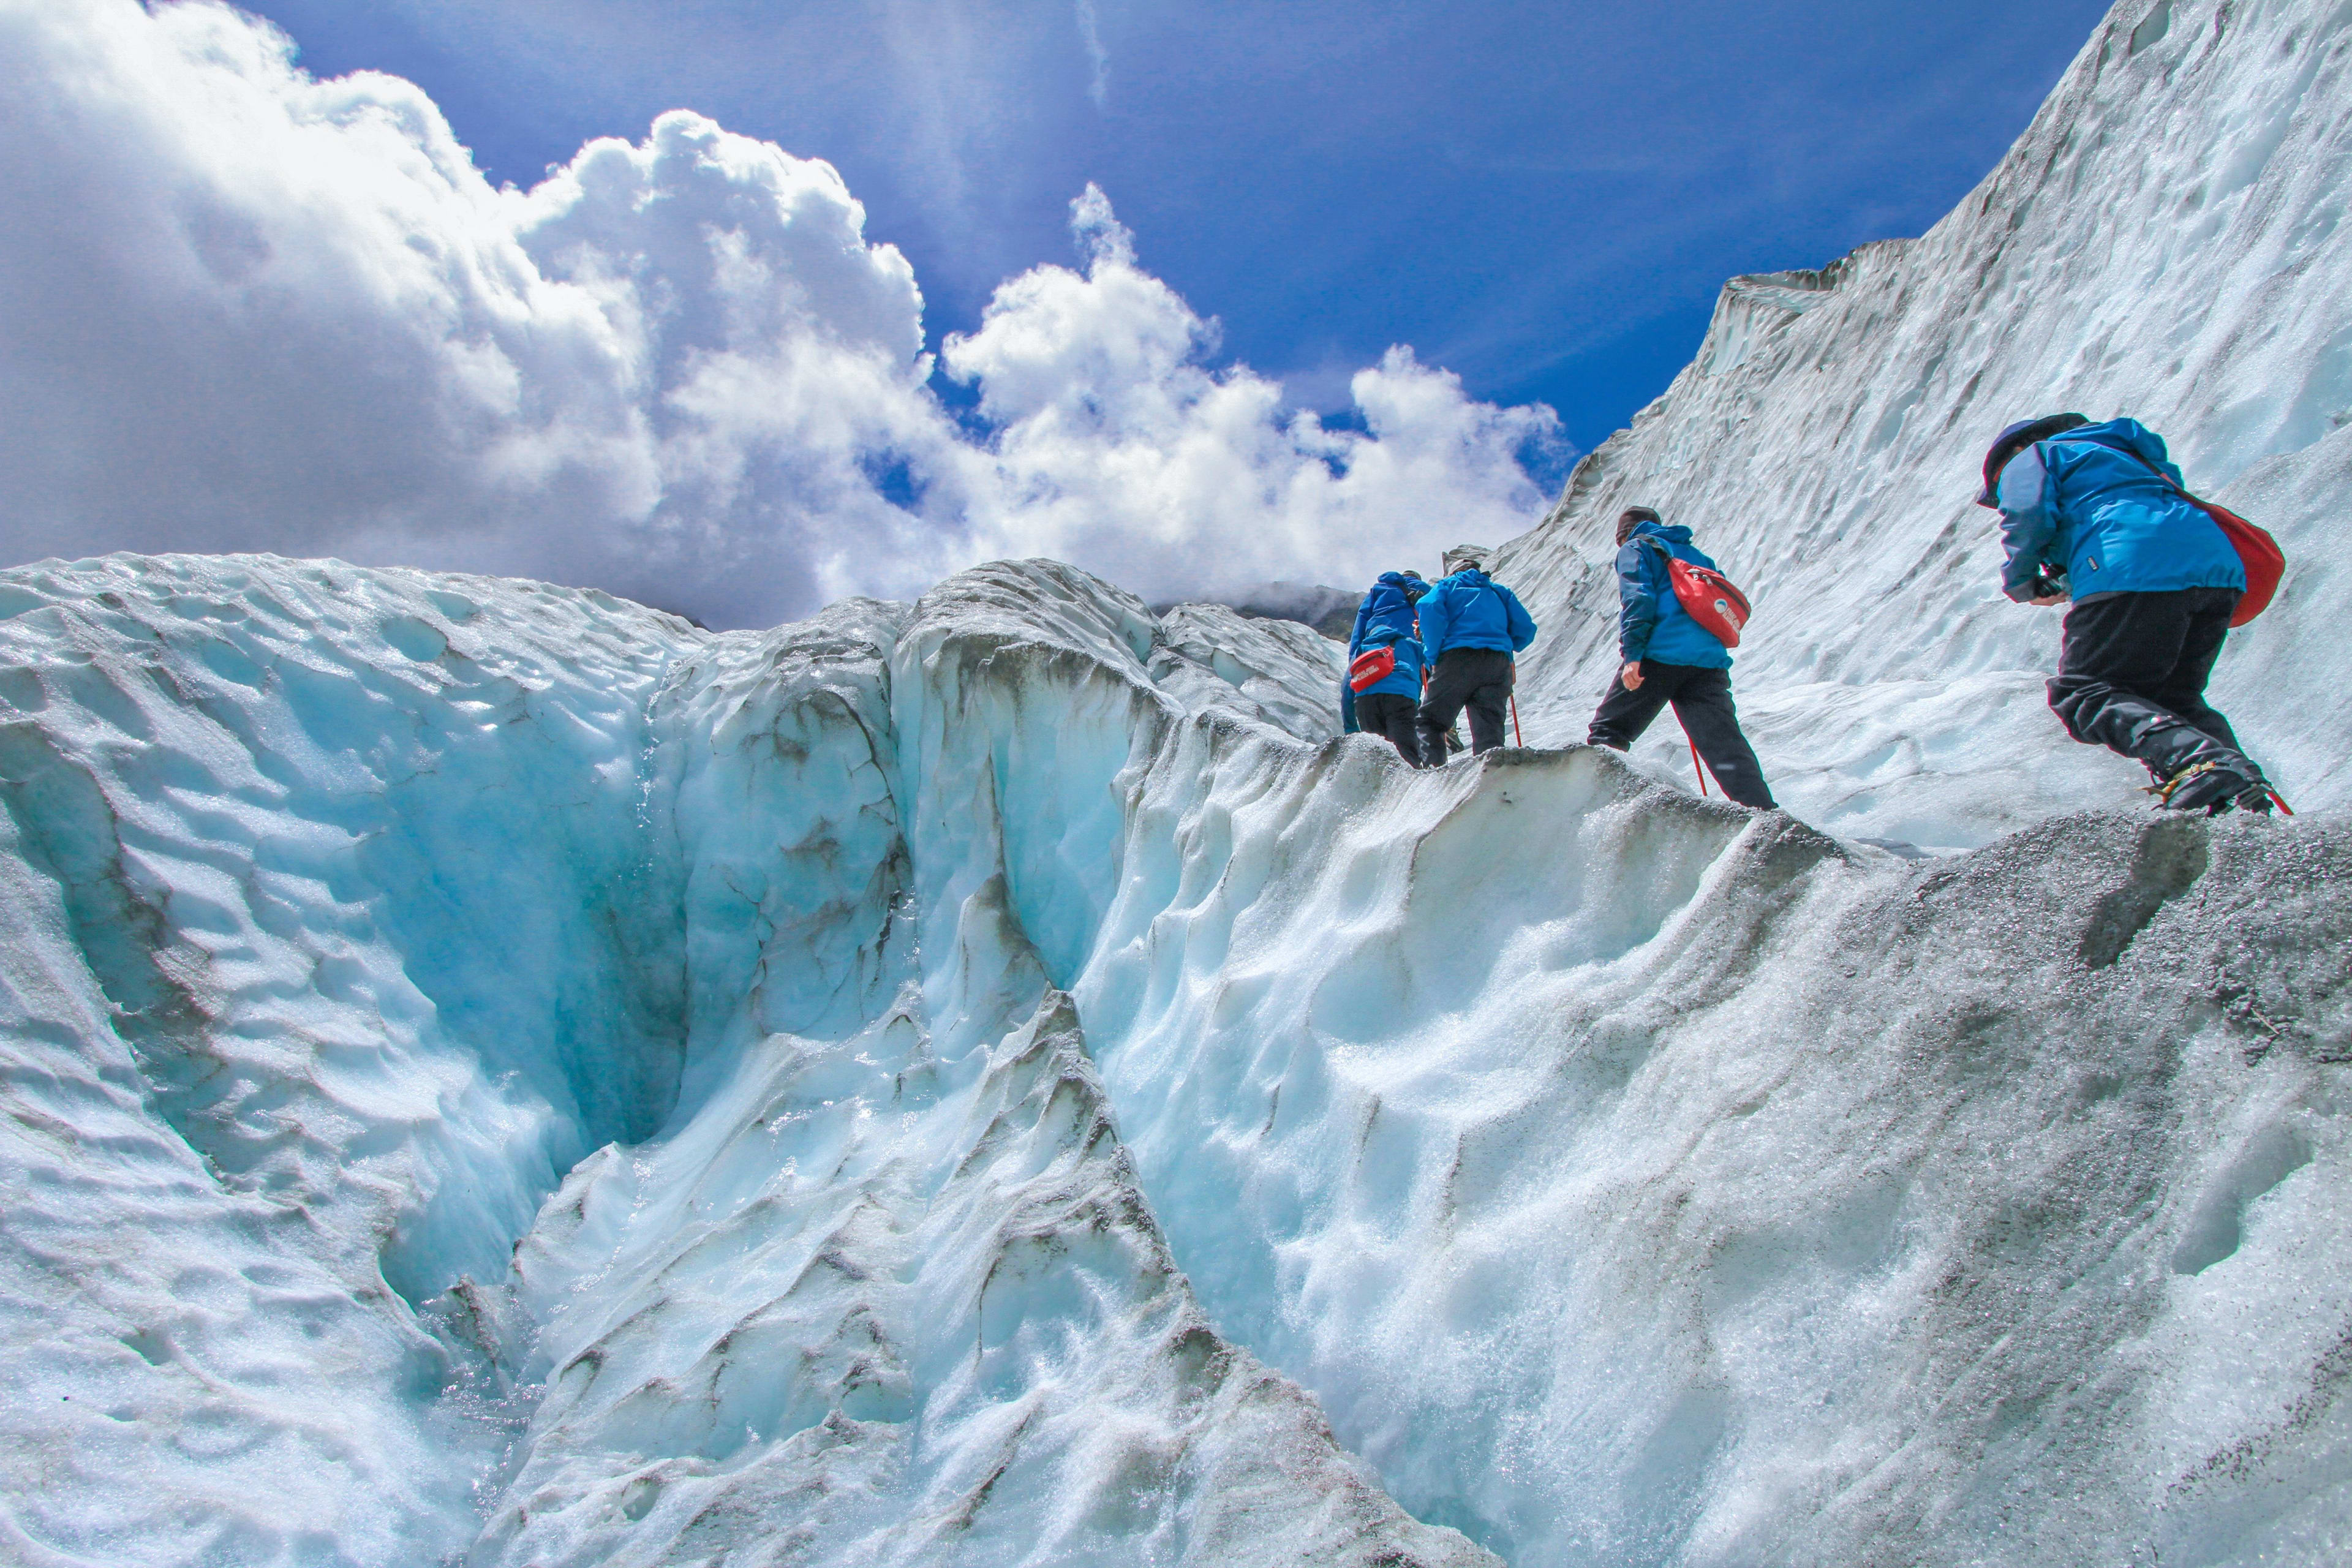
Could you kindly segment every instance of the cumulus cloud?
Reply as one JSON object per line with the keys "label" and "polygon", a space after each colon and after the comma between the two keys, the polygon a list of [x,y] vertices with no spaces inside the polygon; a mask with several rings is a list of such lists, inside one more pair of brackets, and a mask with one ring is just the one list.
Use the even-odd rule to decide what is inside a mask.
{"label": "cumulus cloud", "polygon": [[0,547],[13,560],[113,549],[268,549],[589,582],[725,625],[774,621],[853,591],[907,596],[954,568],[997,554],[1054,553],[1156,596],[1298,577],[1346,583],[1459,537],[1500,538],[1528,525],[1543,501],[1517,458],[1559,442],[1549,410],[1485,405],[1400,348],[1353,379],[1360,431],[1286,407],[1278,382],[1214,360],[1216,329],[1139,265],[1134,240],[1093,187],[1072,205],[1084,269],[1043,266],[1003,285],[975,331],[944,344],[945,372],[978,393],[977,434],[932,394],[918,282],[896,248],[865,239],[863,210],[834,170],[681,111],[661,116],[641,143],[600,139],[528,193],[488,185],[431,100],[406,81],[366,72],[322,83],[297,68],[282,35],[219,4],[0,0],[0,88],[15,109],[0,160],[0,452],[9,472]]}

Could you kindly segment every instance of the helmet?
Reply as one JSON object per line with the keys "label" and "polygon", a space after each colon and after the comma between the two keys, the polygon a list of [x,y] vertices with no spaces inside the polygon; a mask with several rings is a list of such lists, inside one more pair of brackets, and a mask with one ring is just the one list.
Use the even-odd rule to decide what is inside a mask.
{"label": "helmet", "polygon": [[1996,489],[2000,472],[2016,455],[2031,446],[2062,433],[2091,423],[2084,415],[2066,413],[2011,424],[2001,431],[1986,454],[1982,468],[1983,489],[1976,499],[1977,504],[1990,508],[1997,507]]}

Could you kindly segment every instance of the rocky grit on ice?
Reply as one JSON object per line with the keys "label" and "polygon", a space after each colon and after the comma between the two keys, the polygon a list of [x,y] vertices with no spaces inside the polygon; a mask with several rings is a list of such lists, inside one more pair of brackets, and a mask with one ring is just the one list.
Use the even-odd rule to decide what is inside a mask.
{"label": "rocky grit on ice", "polygon": [[[852,601],[799,626],[719,636],[591,592],[262,558],[118,558],[0,572],[0,1557],[32,1563],[2334,1563],[2352,1536],[2351,1240],[2352,853],[2336,772],[2352,729],[2331,606],[2348,474],[2342,238],[2352,5],[2160,3],[2112,16],[2003,169],[1936,232],[1812,274],[1734,283],[1700,359],[1500,562],[1546,625],[1522,692],[1531,739],[1572,741],[1609,661],[1605,519],[1633,499],[1692,519],[1759,605],[1740,688],[1795,816],[1752,817],[1656,780],[1673,729],[1632,760],[1571,747],[1409,773],[1379,742],[1331,734],[1336,650],[1302,627],[1196,605],[1167,613],[1045,562],[982,567],[906,606]],[[2047,405],[2139,412],[2178,442],[2194,476],[2281,531],[2295,562],[2280,605],[2226,656],[2220,692],[2307,813],[2289,822],[2162,820],[2123,806],[2131,770],[2059,738],[2038,697],[2052,621],[1993,601],[1987,522],[1964,504],[1984,433]],[[1912,864],[1861,836],[1975,849]]]}

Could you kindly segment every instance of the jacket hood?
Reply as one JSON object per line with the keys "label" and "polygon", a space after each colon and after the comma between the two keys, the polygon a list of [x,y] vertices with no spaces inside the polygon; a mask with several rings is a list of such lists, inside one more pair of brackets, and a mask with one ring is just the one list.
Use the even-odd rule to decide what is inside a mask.
{"label": "jacket hood", "polygon": [[1643,521],[1636,526],[1632,538],[1651,536],[1671,544],[1690,545],[1694,540],[1692,531],[1688,525]]}
{"label": "jacket hood", "polygon": [[1382,573],[1376,581],[1376,585],[1398,588],[1411,597],[1416,598],[1428,591],[1429,584],[1416,574],[1391,571]]}
{"label": "jacket hood", "polygon": [[2087,442],[2136,456],[2136,438],[2145,432],[2145,427],[2136,420],[2127,417],[2072,427],[2058,434],[2066,441]]}

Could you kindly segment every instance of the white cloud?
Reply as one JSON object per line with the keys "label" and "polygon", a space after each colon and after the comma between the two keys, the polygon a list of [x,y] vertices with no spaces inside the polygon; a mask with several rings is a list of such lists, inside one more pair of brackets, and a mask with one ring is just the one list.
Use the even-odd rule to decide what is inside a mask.
{"label": "white cloud", "polygon": [[600,139],[530,192],[492,190],[418,89],[373,73],[320,83],[293,67],[283,37],[220,5],[0,0],[0,89],[19,110],[0,154],[0,448],[11,478],[0,540],[9,559],[110,549],[268,549],[588,581],[727,625],[775,619],[850,591],[908,595],[955,567],[994,554],[1056,553],[1153,595],[1286,576],[1348,583],[1461,537],[1499,538],[1528,525],[1542,502],[1514,455],[1559,437],[1549,410],[1482,405],[1401,348],[1353,379],[1364,432],[1286,409],[1280,385],[1239,365],[1212,369],[1215,328],[1137,265],[1134,241],[1093,187],[1072,205],[1087,270],[1041,267],[1002,286],[978,331],[944,347],[949,373],[978,389],[987,439],[969,437],[929,390],[919,287],[897,249],[864,240],[864,213],[833,169],[676,111],[639,144]]}
{"label": "white cloud", "polygon": [[1392,564],[1432,565],[1439,544],[1468,539],[1495,542],[1527,528],[1545,500],[1515,458],[1528,446],[1559,443],[1556,419],[1543,407],[1500,408],[1469,400],[1453,374],[1419,365],[1409,349],[1396,348],[1350,383],[1368,430],[1328,429],[1315,414],[1286,409],[1281,385],[1238,364],[1213,371],[1202,363],[1217,333],[1161,281],[1137,268],[1133,237],[1117,222],[1102,192],[1091,186],[1074,205],[1074,229],[1089,258],[1086,274],[1044,266],[1001,286],[976,333],[949,339],[942,353],[950,374],[979,385],[982,413],[994,424],[995,485],[973,488],[974,500],[993,507],[991,535],[1155,587],[1218,588],[1285,576],[1352,584]]}

